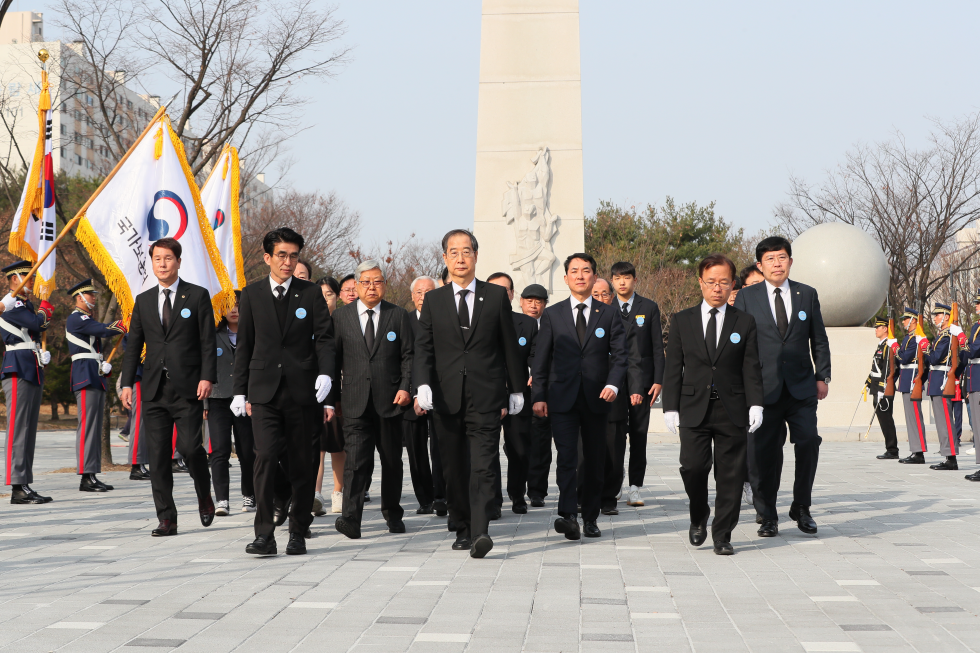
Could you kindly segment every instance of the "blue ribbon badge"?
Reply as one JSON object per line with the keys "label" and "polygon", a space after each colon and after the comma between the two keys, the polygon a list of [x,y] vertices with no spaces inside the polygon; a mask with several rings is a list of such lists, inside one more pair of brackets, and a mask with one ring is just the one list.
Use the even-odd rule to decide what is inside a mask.
{"label": "blue ribbon badge", "polygon": [[189,318],[191,315],[191,310],[188,308],[183,308],[180,313],[181,317],[185,318]]}
{"label": "blue ribbon badge", "polygon": [[394,342],[396,340],[396,336],[395,332],[391,331],[389,331],[386,336],[388,341],[390,342]]}
{"label": "blue ribbon badge", "polygon": [[740,334],[736,333],[732,333],[730,336],[730,342],[734,344],[736,344],[740,342],[741,338],[740,339]]}
{"label": "blue ribbon badge", "polygon": [[217,348],[217,355],[218,357],[222,356],[223,352],[222,348],[218,347],[220,348]]}
{"label": "blue ribbon badge", "polygon": [[602,328],[597,328],[595,332],[596,338],[600,338],[604,337],[605,333],[604,329]]}
{"label": "blue ribbon badge", "polygon": [[518,341],[520,346],[522,346],[522,347],[526,345],[527,341],[525,337],[520,337]]}
{"label": "blue ribbon badge", "polygon": [[802,321],[804,321],[808,318],[806,312],[801,310],[798,314],[798,318]]}
{"label": "blue ribbon badge", "polygon": [[637,326],[641,327],[644,325],[645,321],[645,316],[643,315],[637,315],[635,319],[636,321]]}
{"label": "blue ribbon badge", "polygon": [[301,307],[297,308],[295,314],[298,319],[303,319],[306,317],[307,313],[306,309]]}

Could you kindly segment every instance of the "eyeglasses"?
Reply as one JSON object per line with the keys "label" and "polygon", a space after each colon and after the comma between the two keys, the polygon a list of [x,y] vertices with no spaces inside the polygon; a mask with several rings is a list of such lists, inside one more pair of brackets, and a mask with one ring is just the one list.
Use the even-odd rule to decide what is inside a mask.
{"label": "eyeglasses", "polygon": [[281,261],[289,260],[295,262],[299,260],[299,253],[289,253],[282,251],[275,253],[273,257]]}
{"label": "eyeglasses", "polygon": [[723,289],[730,288],[733,282],[729,280],[718,282],[708,282],[702,279],[699,279],[700,283],[710,288],[718,288]]}
{"label": "eyeglasses", "polygon": [[369,288],[380,287],[384,285],[386,281],[380,280],[382,281],[366,280],[363,280],[356,282],[365,288]]}
{"label": "eyeglasses", "polygon": [[607,291],[595,291],[597,292],[593,292],[593,297],[600,297],[605,298],[612,297],[612,293]]}
{"label": "eyeglasses", "polygon": [[446,254],[446,258],[453,260],[461,258],[465,258],[468,259],[473,257],[474,251],[468,248],[464,248],[463,250],[449,250]]}
{"label": "eyeglasses", "polygon": [[784,253],[774,254],[763,256],[762,261],[771,264],[777,261],[781,263],[784,263],[788,261],[790,257]]}

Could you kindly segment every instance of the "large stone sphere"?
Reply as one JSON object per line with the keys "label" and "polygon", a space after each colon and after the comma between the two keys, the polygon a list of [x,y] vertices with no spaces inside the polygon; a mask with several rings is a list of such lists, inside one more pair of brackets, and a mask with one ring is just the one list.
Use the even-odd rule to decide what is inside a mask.
{"label": "large stone sphere", "polygon": [[875,315],[886,300],[889,283],[889,270],[885,256],[880,246],[869,234],[857,227],[843,223],[836,222],[817,225],[804,232],[792,244],[794,258],[789,278],[814,287],[818,292],[824,324],[828,327],[846,327],[862,325]]}

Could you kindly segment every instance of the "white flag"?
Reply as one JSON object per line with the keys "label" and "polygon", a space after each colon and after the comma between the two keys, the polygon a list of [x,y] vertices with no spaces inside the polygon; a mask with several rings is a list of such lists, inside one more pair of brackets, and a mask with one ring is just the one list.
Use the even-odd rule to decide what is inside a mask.
{"label": "white flag", "polygon": [[225,145],[207,180],[201,190],[201,200],[214,233],[214,238],[224,264],[234,288],[240,290],[246,285],[241,247],[241,224],[239,210],[239,162],[237,150],[234,146]]}
{"label": "white flag", "polygon": [[233,287],[221,259],[181,142],[171,128],[169,118],[164,115],[146,131],[149,136],[134,145],[127,159],[92,201],[79,223],[77,236],[107,280],[121,307],[124,320],[129,321],[137,294],[157,284],[149,256],[149,245],[164,237],[176,238],[182,246],[180,279],[206,288],[211,295],[216,322],[234,305]]}
{"label": "white flag", "polygon": [[[14,215],[8,247],[10,252],[34,263],[50,248],[56,237],[56,213],[54,176],[51,149],[52,111],[46,71],[42,71],[42,88],[39,100],[39,139],[26,178],[20,202]],[[56,252],[52,251],[37,271],[33,294],[41,299],[47,299],[55,287]]]}

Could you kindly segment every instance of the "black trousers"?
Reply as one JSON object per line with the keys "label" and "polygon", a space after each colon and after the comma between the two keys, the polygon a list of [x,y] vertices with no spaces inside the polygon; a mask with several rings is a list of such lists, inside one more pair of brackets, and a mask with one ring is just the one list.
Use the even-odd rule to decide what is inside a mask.
{"label": "black trousers", "polygon": [[408,456],[411,480],[416,498],[420,506],[431,504],[434,499],[434,491],[433,472],[428,452],[429,430],[431,420],[426,416],[421,416],[414,420],[403,419],[403,440]]}
{"label": "black trousers", "polygon": [[206,453],[203,446],[203,401],[178,397],[165,372],[155,397],[151,400],[142,399],[142,422],[145,433],[150,471],[152,492],[158,519],[177,523],[177,511],[173,497],[173,476],[171,462],[173,454],[173,433],[176,426],[176,449],[183,457],[188,467],[199,501],[211,495],[211,480]]}
{"label": "black trousers", "polygon": [[875,399],[874,407],[876,416],[883,433],[886,446],[886,451],[897,455],[899,452],[896,429],[893,414],[894,403],[895,397],[884,397],[880,402]]}
{"label": "black trousers", "polygon": [[754,488],[754,503],[757,511],[766,519],[777,521],[776,503],[783,463],[783,448],[786,438],[785,425],[788,425],[790,440],[794,445],[796,459],[793,504],[809,508],[811,501],[812,489],[818,462],[821,439],[817,430],[817,399],[815,395],[805,399],[795,399],[784,385],[781,396],[777,402],[765,405],[763,423],[754,434],[754,444],[757,472],[759,476],[758,488]]}
{"label": "black trousers", "polygon": [[[628,471],[629,485],[643,486],[647,464],[647,456],[646,452],[650,415],[650,405],[646,399],[637,406],[629,405],[628,429],[630,457]],[[622,469],[625,456],[625,450],[618,460],[618,467]],[[644,390],[641,394],[646,398],[646,394]]]}
{"label": "black trousers", "polygon": [[530,445],[527,491],[528,498],[543,500],[547,495],[550,470],[553,459],[552,452],[552,443],[551,422],[549,417],[542,417],[532,416],[531,447]]}
{"label": "black trousers", "polygon": [[[601,507],[607,509],[616,507],[618,502],[616,497],[622,489],[624,479],[623,474],[623,463],[625,454],[628,430],[628,422],[624,420],[608,421],[606,431],[604,477],[601,494]],[[649,411],[647,411],[647,426],[649,421]],[[634,456],[631,452],[631,466]],[[629,441],[633,441],[632,436]]]}
{"label": "black trousers", "polygon": [[578,492],[578,478],[577,465],[579,457],[578,442],[581,433],[583,458],[583,471],[581,501],[583,520],[596,521],[600,511],[600,499],[605,462],[605,436],[608,414],[594,414],[590,409],[581,388],[572,411],[551,413],[550,418],[557,455],[557,467],[556,471],[559,494],[558,510],[560,514],[572,516],[577,514]]}
{"label": "black trousers", "polygon": [[[532,415],[522,415],[507,415],[502,421],[504,440],[504,449],[508,462],[507,491],[508,496],[515,505],[526,505],[525,495],[528,487],[528,466],[532,435]],[[502,476],[498,452],[495,461],[495,486],[496,502],[498,507],[503,505]]]}
{"label": "black trousers", "polygon": [[431,411],[425,419],[428,423],[429,443],[429,450],[431,461],[431,467],[433,486],[433,496],[434,500],[447,500],[447,490],[438,438],[436,435]]}
{"label": "black trousers", "polygon": [[714,459],[714,473],[716,485],[715,516],[712,525],[712,537],[714,542],[730,542],[732,531],[738,524],[743,484],[747,477],[746,458],[747,428],[734,425],[720,400],[712,400],[700,425],[694,428],[680,427],[680,472],[690,503],[690,517],[692,524],[698,524],[710,515],[708,499],[708,478]]}
{"label": "black trousers", "polygon": [[345,414],[344,421],[345,459],[343,498],[343,517],[360,525],[362,518],[365,493],[374,470],[374,451],[378,451],[382,469],[381,492],[381,510],[386,521],[402,519],[404,511],[400,504],[403,478],[402,451],[402,440],[405,421],[400,414],[394,417],[379,417],[372,398],[369,394],[364,414],[355,418]]}
{"label": "black trousers", "polygon": [[241,496],[254,496],[254,471],[255,449],[251,418],[247,415],[239,417],[234,415],[230,408],[232,398],[210,398],[209,402],[208,419],[208,428],[211,445],[209,459],[215,494],[215,501],[229,500],[230,484],[228,462],[230,458],[232,437],[234,435],[235,448],[238,458],[241,471]]}
{"label": "black trousers", "polygon": [[[285,388],[282,382],[269,403],[252,403],[252,422],[255,445],[254,485],[256,502],[255,536],[271,537],[274,532],[274,498],[282,499],[283,479],[287,480],[290,488],[289,532],[304,534],[312,522],[312,506],[316,474],[318,470],[319,456],[313,445],[314,420],[322,419],[322,407],[318,405],[307,406],[296,403]],[[283,475],[279,478],[277,494],[277,473]],[[284,465],[280,469],[280,459]]]}
{"label": "black trousers", "polygon": [[457,533],[472,539],[488,532],[489,522],[488,515],[495,502],[493,462],[498,453],[501,417],[499,409],[485,414],[475,411],[470,386],[464,380],[462,391],[462,408],[455,414],[433,412],[433,423],[438,440],[446,486],[450,517],[458,526]]}

